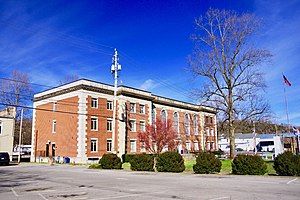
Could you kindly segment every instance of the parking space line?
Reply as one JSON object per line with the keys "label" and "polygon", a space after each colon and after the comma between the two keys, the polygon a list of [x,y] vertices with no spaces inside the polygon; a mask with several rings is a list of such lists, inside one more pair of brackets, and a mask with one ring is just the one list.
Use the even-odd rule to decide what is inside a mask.
{"label": "parking space line", "polygon": [[287,184],[289,184],[297,180],[297,178],[296,178],[294,179],[293,179],[287,182]]}
{"label": "parking space line", "polygon": [[217,197],[219,198],[208,199],[211,200],[217,200],[226,199],[230,199],[230,197]]}
{"label": "parking space line", "polygon": [[49,200],[39,192],[38,191],[38,195],[44,199],[45,200]]}
{"label": "parking space line", "polygon": [[18,197],[19,196],[13,188],[11,188],[11,190],[16,197]]}

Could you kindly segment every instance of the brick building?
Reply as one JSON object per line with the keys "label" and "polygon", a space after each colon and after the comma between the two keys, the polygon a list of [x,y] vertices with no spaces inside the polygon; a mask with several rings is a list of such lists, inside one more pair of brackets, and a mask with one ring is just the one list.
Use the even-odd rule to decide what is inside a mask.
{"label": "brick building", "polygon": [[70,157],[72,162],[84,163],[90,160],[95,160],[100,158],[104,153],[111,152],[117,153],[120,156],[125,153],[138,153],[145,152],[137,137],[137,132],[145,129],[145,126],[153,120],[158,115],[172,120],[180,142],[178,147],[178,151],[183,154],[203,150],[215,150],[217,146],[216,112],[213,108],[196,105],[154,95],[149,92],[125,86],[118,86],[117,98],[116,128],[113,132],[113,86],[93,81],[83,79],[65,85],[42,92],[34,95],[34,101],[32,143],[33,149],[31,157],[31,161],[37,159],[46,161],[48,156],[61,157]]}

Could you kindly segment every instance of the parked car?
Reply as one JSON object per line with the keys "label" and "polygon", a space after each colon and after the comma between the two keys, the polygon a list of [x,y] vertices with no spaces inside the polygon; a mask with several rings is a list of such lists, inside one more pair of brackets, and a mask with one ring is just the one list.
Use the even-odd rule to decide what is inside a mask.
{"label": "parked car", "polygon": [[6,152],[0,152],[0,165],[9,165],[10,159],[9,154]]}

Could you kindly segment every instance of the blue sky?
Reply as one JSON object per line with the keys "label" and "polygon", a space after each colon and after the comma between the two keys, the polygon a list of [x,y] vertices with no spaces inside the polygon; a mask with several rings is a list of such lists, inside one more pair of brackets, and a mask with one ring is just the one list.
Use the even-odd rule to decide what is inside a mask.
{"label": "blue sky", "polygon": [[274,55],[272,62],[262,68],[266,74],[267,89],[266,96],[276,117],[277,123],[286,122],[283,98],[282,72],[284,73],[292,83],[292,87],[287,88],[290,118],[293,124],[300,125],[300,98],[299,91],[300,59],[299,55],[300,51],[300,1],[285,1],[261,0],[253,1],[245,0],[177,1],[173,0],[163,1],[129,1],[125,0],[121,1],[3,1],[0,4],[0,77],[8,77],[12,70],[16,69],[29,73],[32,82],[46,85],[55,86],[67,75],[74,74],[78,76],[112,84],[113,80],[110,73],[111,57],[115,46],[120,52],[120,62],[123,67],[121,74],[121,83],[127,85],[148,90],[154,93],[186,101],[194,101],[189,96],[189,91],[196,87],[201,87],[202,80],[195,80],[187,70],[187,56],[191,53],[193,45],[189,38],[194,30],[194,19],[205,13],[208,8],[232,9],[241,12],[249,12],[254,13],[263,20],[263,25],[259,36],[256,41],[256,45],[269,49]]}

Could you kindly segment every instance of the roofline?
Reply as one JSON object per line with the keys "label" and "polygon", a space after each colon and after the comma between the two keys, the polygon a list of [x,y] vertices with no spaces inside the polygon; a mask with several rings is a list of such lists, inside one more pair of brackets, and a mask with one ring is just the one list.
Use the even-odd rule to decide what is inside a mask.
{"label": "roofline", "polygon": [[[35,94],[34,97],[34,101],[38,101],[49,98],[49,96],[55,96],[72,91],[74,91],[82,89],[87,90],[87,88],[91,87],[97,87],[95,86],[90,86],[83,83],[80,83],[84,81],[93,83],[98,84],[109,87],[113,87],[115,86],[109,84],[84,78],[80,78],[80,79],[63,84],[43,91]],[[144,95],[140,94],[136,94],[132,96],[139,96],[139,95],[146,99],[155,101],[156,98],[162,98],[167,100],[174,101],[174,103],[179,103],[186,104],[186,106],[197,107],[197,110],[202,111],[204,111],[212,113],[217,113],[216,108],[210,106],[200,105],[179,100],[157,95],[145,90],[139,89],[132,87],[124,85],[121,85],[117,88],[122,88],[134,90],[141,92],[149,94],[149,97],[145,94]],[[112,92],[114,91],[109,88],[106,89],[102,88],[98,88],[101,90],[108,90],[105,92]],[[130,91],[123,91],[121,94],[131,95]],[[73,85],[71,84],[78,82],[78,84]],[[173,104],[170,102],[165,102],[168,104]],[[70,87],[67,86],[70,85]],[[62,91],[65,90],[65,92]],[[50,91],[53,90],[52,92]],[[46,94],[41,94],[44,93]],[[183,106],[185,105],[180,105]]]}

